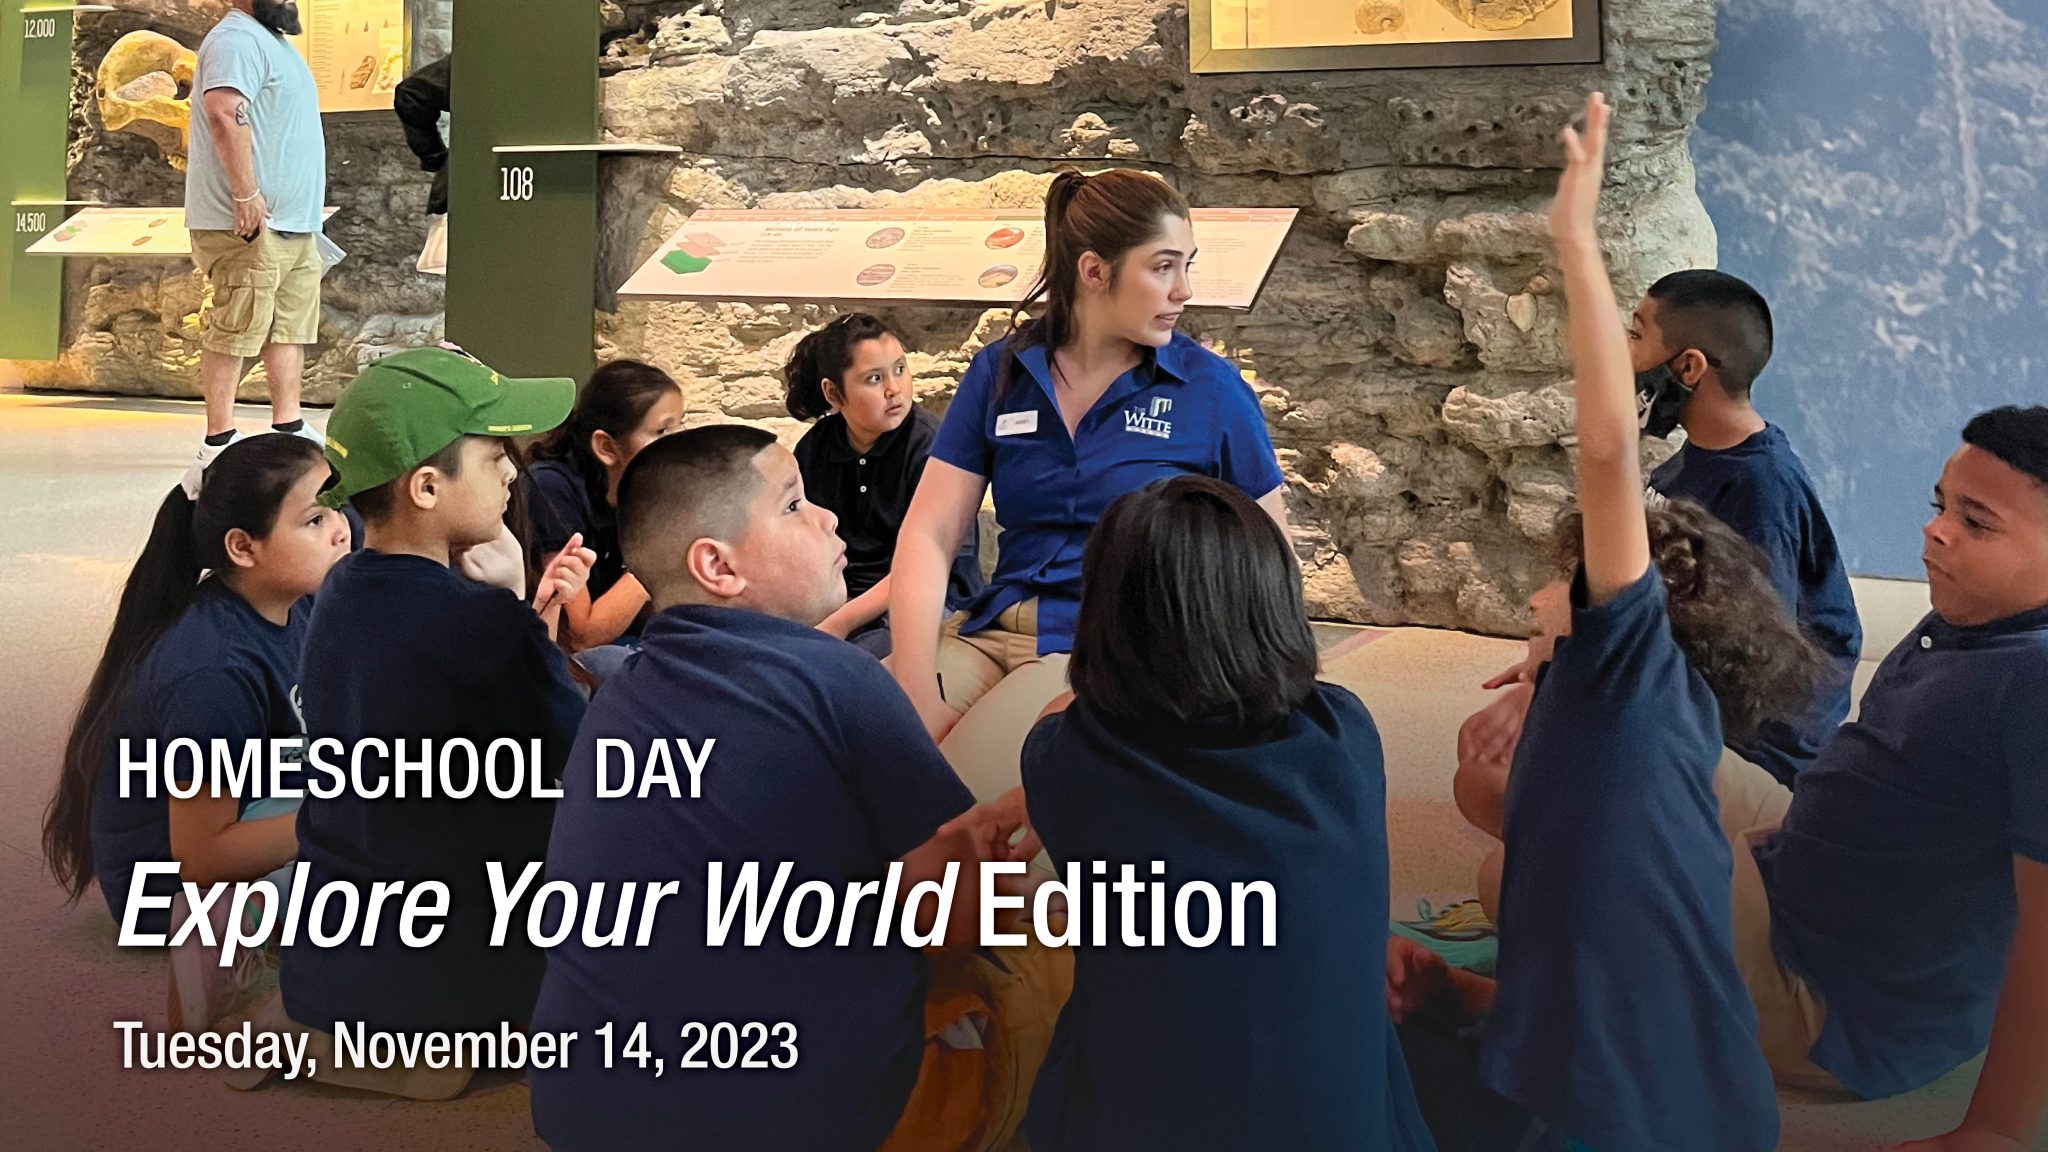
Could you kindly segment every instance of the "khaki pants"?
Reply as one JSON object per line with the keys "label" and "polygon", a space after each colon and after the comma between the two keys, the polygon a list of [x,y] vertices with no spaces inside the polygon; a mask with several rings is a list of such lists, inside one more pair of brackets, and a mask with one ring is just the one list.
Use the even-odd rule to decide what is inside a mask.
{"label": "khaki pants", "polygon": [[942,629],[936,663],[943,699],[963,716],[940,745],[943,754],[979,802],[990,800],[1018,786],[1022,780],[1019,757],[1023,741],[1045,706],[1067,689],[1067,653],[1037,654],[1037,600],[1031,599],[1008,608],[986,629],[964,637],[959,630],[966,618],[964,612],[951,617]]}
{"label": "khaki pants", "polygon": [[1825,1021],[1824,1004],[1804,980],[1779,961],[1772,944],[1769,897],[1751,849],[1781,826],[1793,794],[1767,772],[1725,749],[1714,781],[1724,831],[1733,854],[1734,957],[1758,1015],[1758,1041],[1780,1084],[1821,1091],[1841,1091],[1834,1077],[1813,1063],[1809,1055]]}

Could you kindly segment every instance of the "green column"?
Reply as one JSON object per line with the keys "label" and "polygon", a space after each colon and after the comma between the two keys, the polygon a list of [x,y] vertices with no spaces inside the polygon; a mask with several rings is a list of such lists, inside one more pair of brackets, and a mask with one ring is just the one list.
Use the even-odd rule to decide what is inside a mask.
{"label": "green column", "polygon": [[59,355],[64,263],[61,258],[28,256],[23,251],[64,219],[67,182],[67,142],[74,14],[67,9],[0,0],[0,195],[6,198],[10,242],[0,248],[0,359],[51,360]]}
{"label": "green column", "polygon": [[447,337],[505,374],[587,377],[594,364],[597,157],[589,153],[497,153],[498,146],[589,143],[598,140],[598,6],[585,0],[495,0],[456,5],[453,30],[449,258],[446,292]]}

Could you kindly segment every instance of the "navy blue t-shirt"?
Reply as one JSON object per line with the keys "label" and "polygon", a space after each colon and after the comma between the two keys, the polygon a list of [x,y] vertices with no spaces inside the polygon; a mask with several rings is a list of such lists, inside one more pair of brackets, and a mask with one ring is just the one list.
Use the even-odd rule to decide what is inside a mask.
{"label": "navy blue t-shirt", "polygon": [[572,461],[546,458],[530,465],[518,479],[528,527],[528,561],[537,570],[548,558],[562,551],[573,534],[582,533],[583,545],[597,554],[586,585],[593,601],[608,592],[626,572],[619,540],[615,511],[600,492],[593,492]]}
{"label": "navy blue t-shirt", "polygon": [[1755,739],[1732,748],[1791,787],[1796,774],[1811,763],[1848,714],[1853,675],[1863,639],[1843,559],[1816,490],[1782,430],[1770,424],[1735,447],[1711,451],[1688,444],[1652,473],[1650,488],[1668,498],[1694,500],[1761,550],[1766,557],[1769,578],[1787,608],[1835,663],[1834,674],[1798,723],[1767,721]]}
{"label": "navy blue t-shirt", "polygon": [[[92,850],[102,892],[117,923],[121,920],[135,863],[172,861],[168,822],[168,804],[159,770],[156,799],[146,799],[138,776],[130,798],[120,796],[120,740],[156,741],[160,765],[169,742],[185,737],[197,740],[203,755],[214,738],[232,742],[238,763],[245,741],[301,737],[304,730],[297,707],[299,655],[307,630],[311,601],[296,604],[283,627],[269,622],[217,579],[201,583],[190,605],[142,658],[119,702],[103,769],[96,780],[92,814]],[[138,930],[157,934],[169,930],[169,910],[152,910],[137,917]],[[153,896],[175,895],[177,879],[165,876],[146,889]],[[139,760],[143,749],[130,745]]]}
{"label": "navy blue t-shirt", "polygon": [[[1022,752],[1023,779],[1034,826],[1064,877],[1066,862],[1080,863],[1083,884],[1093,883],[1092,864],[1105,860],[1112,881],[1126,862],[1148,883],[1152,861],[1165,861],[1169,889],[1198,878],[1214,885],[1228,908],[1231,881],[1269,881],[1277,893],[1277,947],[1260,946],[1259,900],[1248,901],[1247,947],[1231,947],[1227,930],[1203,949],[1180,942],[1169,926],[1166,948],[1123,947],[1119,900],[1110,897],[1105,948],[1084,944],[1075,950],[1075,982],[1033,1093],[1026,1129],[1034,1152],[1177,1152],[1212,1149],[1431,1149],[1386,1005],[1384,978],[1389,884],[1381,740],[1369,713],[1351,693],[1326,683],[1280,727],[1251,734],[1229,725],[1138,725],[1106,719],[1081,700],[1033,728]],[[1189,929],[1206,931],[1205,904],[1195,900]],[[1141,899],[1136,932],[1149,934],[1150,915]]]}
{"label": "navy blue t-shirt", "polygon": [[[306,796],[296,828],[312,891],[332,881],[352,882],[366,898],[370,882],[439,880],[449,885],[449,909],[442,938],[426,948],[405,947],[389,910],[371,948],[351,942],[333,947],[313,946],[305,933],[281,953],[281,984],[288,1013],[296,1022],[329,1031],[338,1020],[397,1030],[469,1029],[524,1022],[532,1007],[544,957],[527,943],[522,910],[504,947],[488,947],[493,910],[484,864],[501,861],[512,884],[529,861],[544,859],[553,803],[535,799],[498,800],[483,789],[465,800],[442,797],[433,797],[363,799],[352,786],[333,799]],[[471,583],[430,558],[365,550],[340,560],[322,585],[301,662],[304,713],[309,740],[338,739],[342,752],[323,754],[344,768],[362,739],[407,740],[414,758],[421,740],[441,744],[460,737],[482,750],[498,738],[541,742],[542,765],[526,765],[550,784],[558,777],[584,706],[562,655],[531,608],[507,590]],[[366,787],[393,782],[394,757],[370,753],[361,757]]]}
{"label": "navy blue t-shirt", "polygon": [[[646,1022],[654,1050],[679,1055],[684,1023],[794,1023],[796,1063],[791,1069],[670,1070],[660,1080],[627,1061],[607,1071],[592,1055],[531,1077],[535,1129],[555,1150],[645,1148],[836,1150],[870,1152],[895,1126],[916,1080],[923,1050],[926,963],[892,928],[888,945],[874,947],[876,897],[867,898],[849,947],[835,946],[836,934],[807,949],[787,944],[779,914],[761,947],[743,944],[744,912],[722,947],[707,945],[708,863],[722,861],[729,895],[741,863],[759,862],[764,894],[782,861],[793,863],[783,901],[805,881],[824,881],[843,899],[848,882],[883,880],[890,862],[918,847],[974,803],[885,669],[862,650],[811,628],[747,610],[684,605],[659,613],[645,630],[643,650],[596,696],[568,766],[548,859],[548,877],[586,889],[594,882],[679,881],[681,891],[663,902],[650,945],[591,948],[578,932],[551,951],[533,1025],[539,1030],[591,1032],[606,1021]],[[667,743],[684,798],[596,798],[598,740],[623,740],[643,771],[655,742]],[[711,745],[696,800],[677,740]],[[772,1036],[760,1059],[782,1058],[781,1039]],[[616,785],[622,760],[614,750],[608,772]]]}
{"label": "navy blue t-shirt", "polygon": [[1756,1041],[1756,1015],[1733,957],[1732,860],[1712,784],[1722,745],[1717,701],[1672,637],[1663,582],[1654,568],[1604,605],[1587,607],[1583,576],[1574,583],[1573,625],[1542,676],[1515,756],[1506,801],[1497,998],[1483,1026],[1480,1071],[1485,1085],[1598,1152],[1760,1152],[1777,1147],[1778,1121],[1772,1076]]}
{"label": "navy blue t-shirt", "polygon": [[1258,500],[1283,483],[1259,400],[1234,365],[1177,332],[1170,342],[1114,382],[1069,435],[1057,406],[1048,350],[1039,343],[1016,352],[1010,384],[1002,397],[995,396],[996,368],[1010,351],[1007,337],[978,352],[948,409],[931,456],[989,481],[1000,527],[998,564],[991,581],[971,607],[961,631],[970,634],[988,627],[1006,608],[1029,598],[1038,597],[1038,653],[1068,652],[1078,613],[1081,558],[1089,534],[1105,508],[1118,497],[1158,480],[1189,473],[1221,478]]}
{"label": "navy blue t-shirt", "polygon": [[1858,722],[1847,725],[1800,780],[1780,831],[1755,849],[1771,905],[1774,948],[1781,960],[1809,981],[1828,1011],[1811,1059],[1854,1092],[1873,1099],[1919,1088],[1986,1048],[2018,915],[2013,858],[2048,863],[2048,607],[1980,627],[1957,628],[1931,614],[1887,656],[1864,696]]}

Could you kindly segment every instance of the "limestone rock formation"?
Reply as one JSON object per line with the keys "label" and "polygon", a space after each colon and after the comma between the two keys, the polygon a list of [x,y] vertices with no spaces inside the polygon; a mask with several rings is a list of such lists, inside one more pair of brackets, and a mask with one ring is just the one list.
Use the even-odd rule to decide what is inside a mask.
{"label": "limestone rock formation", "polygon": [[[1033,207],[1061,164],[1133,163],[1164,174],[1198,205],[1293,205],[1303,211],[1257,306],[1248,313],[1189,313],[1183,327],[1253,372],[1288,482],[1290,512],[1311,611],[1334,618],[1520,631],[1524,597],[1550,574],[1545,541],[1571,490],[1571,386],[1563,346],[1563,309],[1542,216],[1555,180],[1555,133],[1595,84],[1620,107],[1602,234],[1624,302],[1665,271],[1714,261],[1715,237],[1694,193],[1685,144],[1713,51],[1713,0],[1608,0],[1607,64],[1593,67],[1190,76],[1184,5],[1167,0],[724,0],[720,3],[623,4],[619,36],[649,44],[643,64],[615,69],[604,82],[604,125],[614,135],[683,146],[680,161],[629,160],[610,169],[606,202],[608,279],[616,283],[690,213],[705,207]],[[833,313],[830,308],[628,303],[600,316],[603,355],[646,355],[686,380],[694,419],[742,419],[781,427],[776,371],[795,338]],[[906,335],[921,401],[940,411],[974,352],[1006,330],[1006,312],[900,306],[880,311]],[[1477,28],[1515,27],[1551,7],[1541,0],[1439,0]],[[655,58],[651,46],[684,16],[725,44]]]}

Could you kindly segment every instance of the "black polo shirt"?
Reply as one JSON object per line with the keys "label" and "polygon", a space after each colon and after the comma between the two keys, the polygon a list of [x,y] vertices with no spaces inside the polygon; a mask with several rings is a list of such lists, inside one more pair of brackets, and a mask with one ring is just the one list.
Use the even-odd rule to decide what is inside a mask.
{"label": "black polo shirt", "polygon": [[[822,417],[794,448],[808,499],[838,516],[838,533],[847,545],[846,585],[849,598],[860,596],[889,575],[898,535],[938,430],[939,420],[921,408],[913,407],[909,418],[861,454],[849,442],[844,419],[836,413]],[[960,609],[983,587],[978,557],[978,529],[971,527],[952,566],[946,600],[949,609]]]}

